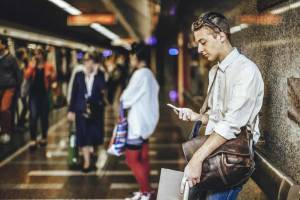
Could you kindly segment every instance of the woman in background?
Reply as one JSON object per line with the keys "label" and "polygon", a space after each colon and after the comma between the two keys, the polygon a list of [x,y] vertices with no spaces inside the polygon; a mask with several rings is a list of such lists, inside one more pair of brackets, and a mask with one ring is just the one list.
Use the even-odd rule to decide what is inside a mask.
{"label": "woman in background", "polygon": [[133,198],[126,198],[129,200],[155,200],[155,195],[150,186],[150,168],[148,155],[149,147],[149,141],[148,139],[153,132],[157,124],[159,117],[159,105],[158,98],[159,86],[152,72],[147,66],[149,66],[149,49],[143,44],[138,45],[133,43],[130,59],[130,66],[137,68],[130,80],[128,85],[120,97],[120,101],[123,101],[123,105],[124,109],[129,109],[127,118],[128,122],[128,132],[126,146],[126,163],[131,169],[140,186],[140,190],[134,193]]}
{"label": "woman in background", "polygon": [[[103,110],[104,104],[103,95],[105,91],[105,87],[104,74],[98,69],[98,65],[95,64],[96,57],[95,53],[88,52],[84,56],[84,65],[86,68],[86,70],[77,73],[74,80],[73,84],[72,91],[69,108],[68,119],[76,121],[76,137],[77,146],[81,147],[84,159],[84,163],[82,169],[83,172],[86,173],[93,169],[91,165],[90,153],[89,150],[91,146],[97,146],[103,143],[104,125],[104,117]],[[92,117],[87,113],[91,111]],[[96,148],[94,148],[94,153],[97,153]]]}
{"label": "woman in background", "polygon": [[51,84],[56,78],[56,77],[53,65],[49,62],[47,62],[47,53],[45,49],[41,46],[37,46],[34,51],[34,55],[31,62],[29,64],[27,69],[25,73],[25,77],[27,80],[31,80],[30,92],[29,96],[30,96],[29,104],[30,110],[30,133],[31,139],[30,146],[30,150],[37,150],[37,143],[36,139],[37,135],[37,126],[38,118],[41,117],[42,135],[42,139],[40,142],[40,146],[47,146],[47,138],[49,111],[48,91]]}

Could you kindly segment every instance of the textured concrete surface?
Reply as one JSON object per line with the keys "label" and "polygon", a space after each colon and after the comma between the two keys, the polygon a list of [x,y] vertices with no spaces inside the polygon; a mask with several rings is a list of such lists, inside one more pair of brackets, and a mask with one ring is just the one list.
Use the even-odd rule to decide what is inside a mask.
{"label": "textured concrete surface", "polygon": [[[300,23],[299,18],[300,16],[299,7],[280,14],[281,23],[277,24],[264,25],[256,24],[250,24],[248,28],[243,29],[239,32],[232,34],[232,43],[239,48],[241,52],[256,63],[260,69],[265,83],[265,90],[264,103],[262,108],[260,124],[262,136],[261,139],[262,143],[258,148],[265,153],[268,158],[279,168],[285,172],[291,178],[300,183],[300,126],[293,120],[288,117],[288,78],[300,78],[300,42],[299,38],[300,32]],[[247,1],[241,1],[240,5],[236,6],[225,14],[230,20],[232,27],[240,24],[240,16],[247,14],[267,14],[272,10],[288,5],[297,1],[288,1],[259,13],[257,9],[256,0],[251,0]]]}

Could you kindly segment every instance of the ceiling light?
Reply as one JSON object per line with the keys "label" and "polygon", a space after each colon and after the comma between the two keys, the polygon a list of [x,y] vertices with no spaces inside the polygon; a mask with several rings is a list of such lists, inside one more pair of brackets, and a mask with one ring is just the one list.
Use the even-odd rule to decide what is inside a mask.
{"label": "ceiling light", "polygon": [[232,27],[230,28],[230,32],[231,34],[241,31],[241,30],[246,28],[250,26],[249,25],[244,23],[241,24],[237,26]]}
{"label": "ceiling light", "polygon": [[103,26],[98,23],[94,23],[89,26],[94,29],[98,32],[110,39],[113,40],[120,40],[120,37]]}
{"label": "ceiling light", "polygon": [[300,7],[300,1],[298,1],[296,2],[291,4],[283,7],[281,7],[277,9],[270,11],[270,13],[275,14],[280,14],[292,9],[294,9]]}
{"label": "ceiling light", "polygon": [[66,2],[62,0],[49,0],[47,1],[51,2],[61,8],[67,12],[72,15],[78,15],[82,14],[82,12],[69,4]]}
{"label": "ceiling light", "polygon": [[111,45],[114,46],[121,46],[128,50],[131,50],[131,45],[127,42],[126,42],[119,38],[120,39],[118,39],[111,41]]}

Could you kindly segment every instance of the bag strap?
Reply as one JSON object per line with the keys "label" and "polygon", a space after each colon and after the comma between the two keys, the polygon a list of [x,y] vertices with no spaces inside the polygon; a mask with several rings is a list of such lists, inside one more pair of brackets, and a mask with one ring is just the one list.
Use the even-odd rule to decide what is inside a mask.
{"label": "bag strap", "polygon": [[[199,112],[201,113],[199,114],[204,114],[206,111],[208,104],[208,99],[212,91],[212,89],[214,85],[218,70],[219,70],[219,67],[218,67],[214,76],[214,78],[212,82],[211,87],[210,87],[207,95],[204,102],[202,107]],[[192,139],[196,137],[197,136],[200,129],[202,125],[202,121],[198,120],[194,125],[191,133],[189,139]]]}
{"label": "bag strap", "polygon": [[214,85],[218,71],[219,71],[219,67],[218,67],[214,76],[214,78],[212,82],[211,87],[210,87],[204,102],[202,107],[199,112],[201,113],[199,114],[203,114],[207,111],[208,101],[209,97],[212,91],[212,89]]}
{"label": "bag strap", "polygon": [[124,117],[123,103],[123,101],[121,101],[120,104],[120,111],[121,123],[123,121]]}

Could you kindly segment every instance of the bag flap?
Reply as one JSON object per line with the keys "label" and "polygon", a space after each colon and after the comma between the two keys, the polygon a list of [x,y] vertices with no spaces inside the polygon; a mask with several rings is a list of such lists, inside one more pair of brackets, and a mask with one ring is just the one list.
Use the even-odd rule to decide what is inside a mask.
{"label": "bag flap", "polygon": [[[208,158],[215,156],[217,154],[222,153],[226,153],[234,155],[247,156],[251,155],[250,154],[249,141],[250,137],[248,132],[246,128],[242,128],[241,134],[240,132],[235,139],[229,140],[222,145],[211,154]],[[193,155],[205,142],[208,138],[210,136],[199,136],[186,142],[182,144],[182,146],[185,158],[187,162],[191,159]]]}

